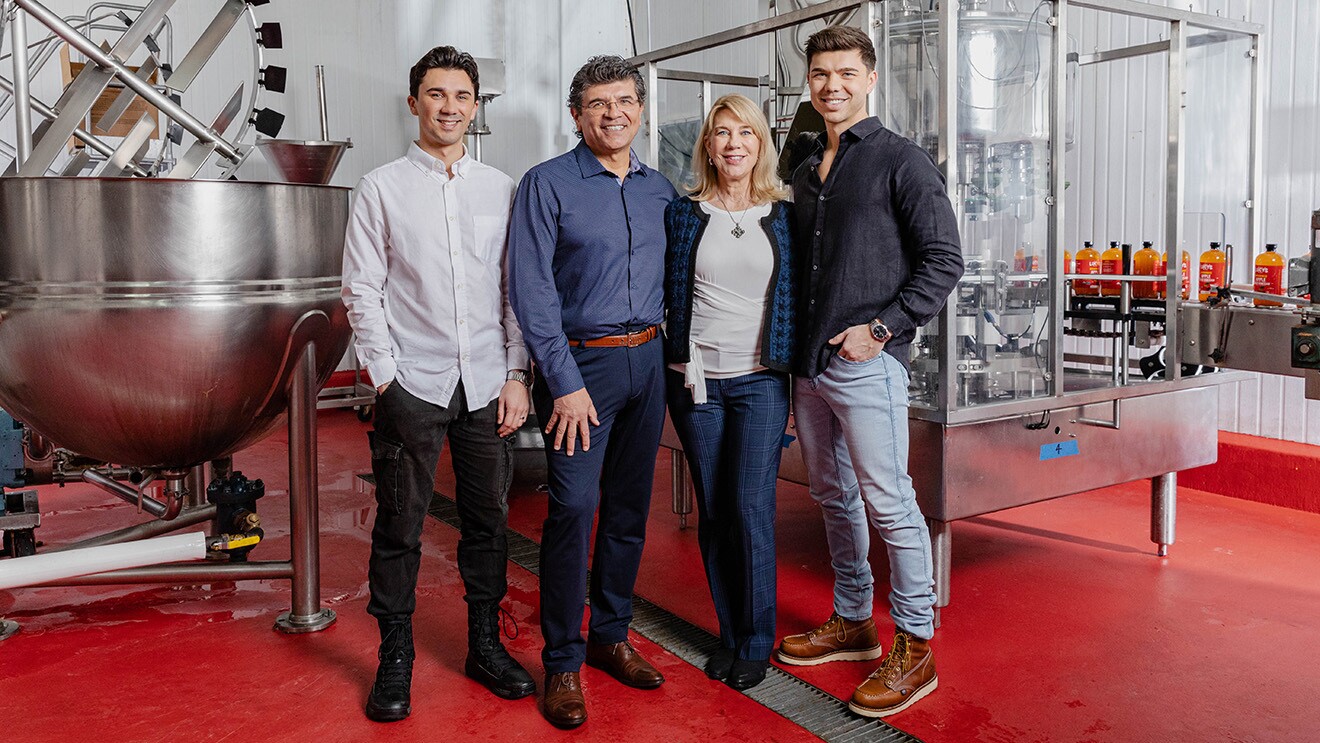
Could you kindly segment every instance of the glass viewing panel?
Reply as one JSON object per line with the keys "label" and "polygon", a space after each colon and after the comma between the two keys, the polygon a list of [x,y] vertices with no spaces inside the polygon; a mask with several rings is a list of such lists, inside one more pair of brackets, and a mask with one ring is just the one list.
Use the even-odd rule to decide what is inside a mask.
{"label": "glass viewing panel", "polygon": [[[913,403],[936,405],[939,386],[952,379],[950,407],[965,407],[1054,394],[1049,373],[1053,289],[1047,275],[1053,249],[1048,228],[1050,180],[1053,30],[1048,21],[1054,10],[1048,1],[1031,6],[1000,0],[965,5],[958,15],[957,80],[956,210],[959,216],[965,271],[952,300],[954,342],[951,373],[938,363],[941,340],[938,319],[921,330],[913,347]],[[889,29],[890,75],[884,108],[889,126],[936,154],[938,147],[941,73],[938,67],[938,13],[902,10],[900,4],[891,4]]]}

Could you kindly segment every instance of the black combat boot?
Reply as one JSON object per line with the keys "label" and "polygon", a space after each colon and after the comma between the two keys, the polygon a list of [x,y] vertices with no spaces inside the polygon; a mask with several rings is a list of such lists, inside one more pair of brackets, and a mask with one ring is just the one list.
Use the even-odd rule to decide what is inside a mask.
{"label": "black combat boot", "polygon": [[390,722],[404,719],[410,715],[410,692],[412,671],[415,655],[413,642],[411,618],[381,620],[380,627],[382,639],[379,651],[379,666],[365,710],[368,718],[378,722]]}
{"label": "black combat boot", "polygon": [[500,640],[499,606],[496,602],[470,603],[468,609],[468,652],[465,664],[465,674],[484,685],[494,694],[505,699],[517,699],[533,694],[535,690],[534,680],[522,666],[507,653]]}

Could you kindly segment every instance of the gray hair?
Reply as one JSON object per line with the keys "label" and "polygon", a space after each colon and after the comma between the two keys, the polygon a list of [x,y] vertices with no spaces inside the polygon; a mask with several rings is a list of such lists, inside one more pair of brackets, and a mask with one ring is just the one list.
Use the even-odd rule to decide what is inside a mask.
{"label": "gray hair", "polygon": [[646,97],[646,84],[638,69],[618,55],[600,55],[591,57],[575,74],[571,83],[567,103],[570,108],[581,110],[584,91],[591,86],[626,80],[633,80],[639,102],[644,102]]}

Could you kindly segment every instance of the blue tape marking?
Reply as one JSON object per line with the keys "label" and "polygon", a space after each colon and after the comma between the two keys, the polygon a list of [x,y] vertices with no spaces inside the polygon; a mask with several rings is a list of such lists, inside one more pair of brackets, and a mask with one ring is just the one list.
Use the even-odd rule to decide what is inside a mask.
{"label": "blue tape marking", "polygon": [[1071,440],[1062,442],[1042,445],[1040,449],[1040,460],[1043,461],[1080,454],[1078,442],[1074,440]]}

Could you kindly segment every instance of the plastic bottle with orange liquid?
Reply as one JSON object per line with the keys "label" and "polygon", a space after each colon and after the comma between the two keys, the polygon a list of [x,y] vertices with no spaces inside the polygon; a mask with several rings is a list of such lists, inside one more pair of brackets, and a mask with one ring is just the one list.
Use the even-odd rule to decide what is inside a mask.
{"label": "plastic bottle with orange liquid", "polygon": [[[1277,251],[1277,244],[1267,244],[1264,251],[1255,260],[1253,289],[1258,292],[1281,295],[1285,295],[1284,282],[1285,260]],[[1282,303],[1259,299],[1252,300],[1255,306],[1279,307]]]}
{"label": "plastic bottle with orange liquid", "polygon": [[[1100,274],[1100,255],[1093,247],[1092,242],[1087,241],[1075,257],[1075,274]],[[1094,280],[1076,279],[1073,283],[1074,294],[1078,296],[1099,296],[1099,283]]]}
{"label": "plastic bottle with orange liquid", "polygon": [[[1190,254],[1185,250],[1181,250],[1181,299],[1188,299],[1190,295],[1191,274],[1190,269]],[[1167,275],[1167,251],[1161,254],[1156,274]],[[1161,299],[1167,295],[1167,287],[1165,282],[1157,285],[1157,294]]]}
{"label": "plastic bottle with orange liquid", "polygon": [[1211,295],[1214,287],[1221,287],[1225,286],[1227,263],[1227,255],[1220,247],[1220,243],[1211,241],[1209,249],[1201,254],[1199,268],[1199,301],[1207,301]]}
{"label": "plastic bottle with orange liquid", "polygon": [[[1101,254],[1101,274],[1118,275],[1122,273],[1122,252],[1117,241],[1110,241],[1110,247]],[[1119,296],[1121,289],[1121,281],[1100,281],[1100,295],[1105,296]]]}
{"label": "plastic bottle with orange liquid", "polygon": [[[1132,257],[1134,275],[1151,276],[1157,276],[1160,259],[1159,254],[1153,250],[1151,241],[1145,241],[1140,249]],[[1159,296],[1157,282],[1134,282],[1132,286],[1132,296],[1136,298],[1155,298]]]}

